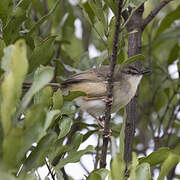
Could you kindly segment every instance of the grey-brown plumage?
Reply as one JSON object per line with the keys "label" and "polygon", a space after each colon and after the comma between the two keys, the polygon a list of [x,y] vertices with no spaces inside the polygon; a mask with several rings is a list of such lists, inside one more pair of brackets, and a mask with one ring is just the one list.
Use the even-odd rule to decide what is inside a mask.
{"label": "grey-brown plumage", "polygon": [[[75,101],[78,106],[83,110],[96,115],[102,115],[105,109],[105,102],[107,91],[106,86],[107,88],[107,76],[109,72],[109,67],[107,66],[104,66],[92,69],[70,76],[68,79],[61,83],[61,86],[64,94],[67,95],[69,91],[81,91],[85,92],[88,96],[80,97],[76,98]],[[114,82],[113,97],[112,112],[114,112],[125,106],[134,96],[136,92],[139,83],[142,77],[142,75],[149,72],[149,70],[144,71],[140,71],[134,67],[130,66],[123,68],[119,70],[119,66],[116,66],[115,71],[113,82]]]}

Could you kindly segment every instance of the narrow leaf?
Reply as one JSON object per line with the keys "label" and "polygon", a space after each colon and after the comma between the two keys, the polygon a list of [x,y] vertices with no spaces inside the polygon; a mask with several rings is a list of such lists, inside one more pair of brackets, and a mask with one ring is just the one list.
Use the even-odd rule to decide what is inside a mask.
{"label": "narrow leaf", "polygon": [[[5,135],[10,130],[11,124],[11,119],[14,113],[15,113],[16,107],[22,93],[22,84],[25,78],[28,68],[28,62],[26,56],[26,45],[24,40],[18,40],[13,47],[13,51],[10,47],[6,52],[7,54],[4,56],[2,64],[4,64],[4,68],[7,72],[1,87],[2,98],[1,111],[2,124],[4,131]],[[7,59],[7,64],[3,61],[6,61]]]}
{"label": "narrow leaf", "polygon": [[3,159],[5,163],[8,168],[17,168],[17,165],[19,161],[17,157],[17,155],[19,152],[23,144],[23,132],[21,128],[13,128],[9,135],[5,137],[3,143]]}
{"label": "narrow leaf", "polygon": [[127,116],[125,108],[124,107],[123,121],[122,127],[120,132],[119,143],[119,150],[121,159],[124,159],[124,146],[125,132],[124,134],[126,121]]}
{"label": "narrow leaf", "polygon": [[158,179],[159,180],[164,180],[165,177],[174,166],[179,162],[180,162],[180,156],[179,156],[175,154],[171,153],[168,157],[168,159],[166,156],[166,159],[162,165]]}
{"label": "narrow leaf", "polygon": [[137,167],[136,174],[136,179],[139,180],[151,180],[152,178],[151,179],[150,165],[147,163],[143,163]]}
{"label": "narrow leaf", "polygon": [[59,89],[54,93],[53,98],[53,109],[61,109],[61,108],[63,105],[63,98],[62,93],[60,89]]}
{"label": "narrow leaf", "polygon": [[170,153],[170,149],[168,148],[161,148],[157,151],[153,152],[149,155],[146,157],[141,158],[139,159],[139,163],[145,163],[145,162],[150,164],[150,166],[154,166],[161,163],[165,160],[166,160],[166,159]]}
{"label": "narrow leaf", "polygon": [[81,91],[70,91],[68,95],[66,96],[64,96],[64,100],[67,101],[71,101],[76,98],[82,96],[86,96],[86,93],[85,93]]}
{"label": "narrow leaf", "polygon": [[60,123],[60,127],[59,125],[60,131],[60,133],[58,138],[61,138],[67,135],[71,128],[72,120],[71,118],[67,117],[63,117],[62,121]]}
{"label": "narrow leaf", "polygon": [[165,16],[160,25],[157,31],[156,36],[157,37],[164,31],[168,28],[170,27],[170,26],[175,20],[180,18],[180,4],[176,9]]}
{"label": "narrow leaf", "polygon": [[130,180],[136,180],[136,169],[138,164],[138,160],[136,155],[133,151],[132,156],[132,161],[130,175]]}
{"label": "narrow leaf", "polygon": [[34,95],[36,93],[41,89],[48,83],[52,80],[54,72],[53,74],[53,68],[51,67],[42,67],[36,71],[40,71],[36,78],[33,82],[31,87],[25,95],[22,100],[22,104],[21,102],[20,107],[18,113],[18,115],[17,116],[24,111]]}
{"label": "narrow leaf", "polygon": [[30,35],[44,22],[54,13],[57,7],[61,0],[57,0],[54,5],[54,7],[50,10],[48,14],[47,14],[42,17],[41,18],[30,30],[28,34],[29,35]]}
{"label": "narrow leaf", "polygon": [[65,165],[69,163],[73,163],[78,162],[82,155],[83,156],[85,153],[90,152],[94,150],[93,146],[89,145],[86,149],[78,151],[73,151],[68,154],[68,155],[65,159],[61,159],[59,163],[55,168],[56,169],[60,169],[65,166]]}
{"label": "narrow leaf", "polygon": [[38,65],[47,65],[49,63],[53,56],[54,52],[54,51],[53,47],[56,36],[51,36],[49,37],[36,46],[29,60],[30,64],[29,72],[35,71],[34,70],[38,67],[40,66]]}
{"label": "narrow leaf", "polygon": [[45,163],[44,160],[47,155],[48,151],[48,150],[52,145],[55,141],[57,137],[56,133],[52,132],[50,133],[49,133],[41,139],[37,146],[31,153],[27,159],[26,159],[24,164],[27,171],[29,171],[42,165]]}
{"label": "narrow leaf", "polygon": [[102,180],[106,179],[106,178],[109,173],[110,172],[106,169],[102,168],[100,169],[98,169],[91,172],[87,179],[88,180]]}
{"label": "narrow leaf", "polygon": [[146,57],[144,55],[140,54],[133,56],[129,58],[128,59],[123,61],[120,65],[120,66],[118,70],[134,62],[138,60],[145,60]]}

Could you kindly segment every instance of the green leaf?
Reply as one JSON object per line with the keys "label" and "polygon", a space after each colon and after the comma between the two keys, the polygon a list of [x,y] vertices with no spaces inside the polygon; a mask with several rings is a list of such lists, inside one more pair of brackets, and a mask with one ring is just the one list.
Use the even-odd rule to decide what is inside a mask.
{"label": "green leaf", "polygon": [[174,61],[178,59],[179,51],[180,51],[180,47],[178,43],[176,43],[171,50],[168,58],[168,65],[173,63]]}
{"label": "green leaf", "polygon": [[82,155],[83,156],[85,153],[90,152],[94,150],[93,146],[89,145],[86,149],[78,151],[74,151],[73,149],[73,151],[69,153],[67,157],[63,159],[61,159],[57,166],[56,165],[55,169],[60,169],[65,166],[65,165],[69,163],[73,163],[78,162]]}
{"label": "green leaf", "polygon": [[125,135],[124,133],[126,121],[127,116],[125,108],[124,107],[123,122],[120,133],[119,142],[119,153],[116,153],[112,160],[111,167],[111,171],[110,180],[124,180],[125,163],[124,160],[124,141]]}
{"label": "green leaf", "polygon": [[60,121],[59,129],[60,127],[60,133],[58,138],[62,138],[68,134],[71,128],[72,123],[72,119],[68,117],[64,116],[66,117],[62,117],[64,118]]}
{"label": "green leaf", "polygon": [[107,41],[108,45],[108,48],[109,52],[107,53],[112,54],[113,42],[114,34],[115,30],[116,18],[115,16],[113,17],[112,17],[109,25],[109,29]]}
{"label": "green leaf", "polygon": [[125,164],[124,160],[122,159],[120,154],[117,154],[113,159],[111,163],[111,169],[110,173],[111,172],[110,176],[110,180],[124,180]]}
{"label": "green leaf", "polygon": [[109,51],[106,50],[102,51],[100,56],[94,58],[91,60],[95,61],[97,66],[102,65],[104,61],[108,59],[108,52]]}
{"label": "green leaf", "polygon": [[163,107],[167,105],[168,101],[168,98],[165,92],[163,91],[159,91],[157,94],[155,101],[155,105],[157,109],[158,110],[159,110]]}
{"label": "green leaf", "polygon": [[179,59],[179,60],[177,64],[178,68],[178,73],[180,78],[180,52],[178,57]]}
{"label": "green leaf", "polygon": [[18,175],[17,179],[20,180],[37,180],[37,177],[34,172],[28,172],[28,173],[23,169],[20,174],[21,175]]}
{"label": "green leaf", "polygon": [[120,69],[138,60],[145,60],[146,57],[143,55],[142,54],[138,54],[138,55],[133,56],[129,58],[128,59],[123,61],[120,65],[120,67],[118,68],[118,72],[119,70]]}
{"label": "green leaf", "polygon": [[127,0],[126,2],[126,6],[123,8],[127,8],[127,6],[134,8],[137,8],[141,5],[146,1],[148,0]]}
{"label": "green leaf", "polygon": [[172,28],[160,34],[157,38],[155,42],[159,42],[159,40],[161,44],[162,42],[160,41],[165,40],[166,40],[174,38],[175,40],[179,40],[178,39],[180,36],[180,26],[176,26],[175,28]]}
{"label": "green leaf", "polygon": [[125,130],[125,127],[127,115],[125,108],[124,107],[123,121],[122,127],[120,132],[119,143],[119,150],[121,159],[124,159],[124,146],[125,132],[124,134]]}
{"label": "green leaf", "polygon": [[137,167],[136,174],[136,179],[139,180],[152,180],[151,175],[150,169],[150,165],[147,163],[143,163],[141,164]]}
{"label": "green leaf", "polygon": [[109,173],[110,172],[106,169],[103,168],[99,169],[98,169],[91,172],[87,179],[88,180],[104,180],[107,176]]}
{"label": "green leaf", "polygon": [[[86,132],[83,136],[83,142],[87,140],[90,136],[95,134],[97,131],[98,130],[88,130],[87,133]],[[97,129],[97,124],[96,127]]]}
{"label": "green leaf", "polygon": [[161,167],[160,173],[158,177],[158,180],[164,180],[165,176],[168,175],[169,171],[179,162],[180,162],[180,156],[176,155],[177,154],[170,153],[169,156],[167,156],[165,161],[163,163]]}
{"label": "green leaf", "polygon": [[132,156],[132,162],[130,174],[130,180],[136,180],[136,169],[138,164],[138,160],[136,155],[133,151]]}
{"label": "green leaf", "polygon": [[9,49],[5,52],[11,54],[7,55],[7,54],[4,56],[8,58],[3,58],[3,61],[7,60],[8,61],[7,65],[5,69],[8,71],[1,86],[1,93],[2,98],[1,109],[1,119],[4,132],[6,134],[8,133],[11,127],[11,119],[16,110],[16,106],[22,93],[22,84],[25,78],[28,68],[28,62],[26,56],[26,45],[24,40],[18,40],[13,47],[13,50],[8,51]]}
{"label": "green leaf", "polygon": [[23,144],[23,132],[21,128],[13,128],[8,135],[4,138],[3,145],[3,160],[6,164],[8,168],[18,168],[17,165],[19,161],[17,158],[17,154],[18,154]]}
{"label": "green leaf", "polygon": [[[3,52],[3,51],[6,46],[4,41],[0,39],[0,61],[1,59],[2,58],[4,53]],[[1,34],[1,29],[0,31],[0,36]],[[1,28],[1,24],[0,26]]]}
{"label": "green leaf", "polygon": [[54,54],[54,50],[53,47],[56,36],[51,36],[49,37],[43,41],[43,42],[36,46],[29,60],[30,65],[29,72],[31,72],[36,69],[39,65],[45,65],[49,64],[49,63],[51,60]]}
{"label": "green leaf", "polygon": [[45,121],[43,129],[44,131],[43,130],[40,134],[44,135],[46,131],[49,127],[52,122],[53,121],[54,121],[58,114],[59,116],[60,112],[59,110],[53,110],[48,112],[47,112]]}
{"label": "green leaf", "polygon": [[64,101],[71,101],[76,98],[82,96],[86,96],[86,93],[85,93],[81,91],[70,91],[68,95],[66,96],[64,96]]}
{"label": "green leaf", "polygon": [[98,19],[101,24],[102,22],[102,24],[104,28],[105,32],[107,32],[107,23],[105,18],[103,9],[102,2],[101,0],[95,0],[97,1],[92,0],[88,0],[89,4],[91,7],[95,15]]}
{"label": "green leaf", "polygon": [[41,104],[45,107],[49,108],[52,104],[51,98],[52,98],[53,91],[51,87],[49,86],[46,87],[42,89],[42,90],[35,94],[34,101],[35,104]]}
{"label": "green leaf", "polygon": [[[9,12],[10,17],[9,17],[7,22],[3,29],[3,39],[7,45],[12,44],[10,43],[14,43],[14,41],[20,37],[19,34],[20,29],[21,31],[21,27],[22,23],[26,20],[26,10],[24,10],[24,9],[20,7],[17,7],[13,9],[12,8],[11,12]],[[15,27],[17,28],[14,28]]]}
{"label": "green leaf", "polygon": [[95,15],[91,7],[87,1],[86,3],[84,3],[80,5],[83,9],[83,13],[87,19],[90,23],[90,24],[94,24]]}
{"label": "green leaf", "polygon": [[46,112],[46,108],[43,107],[42,104],[37,104],[39,105],[33,105],[30,109],[25,115],[24,126],[23,131],[24,129],[24,135],[23,133],[24,140],[23,145],[20,152],[18,154],[18,159],[22,160],[30,147],[31,147],[32,143],[36,142],[38,143],[41,138],[46,135],[47,131],[47,130],[52,122],[55,118],[60,112],[57,110],[50,111]]}
{"label": "green leaf", "polygon": [[74,134],[72,138],[72,142],[74,142],[72,146],[73,151],[74,150],[77,150],[81,144],[83,139],[83,134],[79,133],[75,133],[77,134]]}
{"label": "green leaf", "polygon": [[[30,37],[34,31],[38,28],[39,28],[39,26],[49,18],[55,11],[57,7],[61,0],[57,0],[54,5],[54,6],[47,14],[42,17],[41,18],[30,30],[28,34]],[[48,48],[47,50],[49,50]]]}
{"label": "green leaf", "polygon": [[9,45],[8,47],[4,48],[4,56],[2,57],[1,66],[1,67],[5,72],[7,75],[11,70],[11,60],[12,54],[14,47],[13,45]]}
{"label": "green leaf", "polygon": [[54,93],[53,98],[53,109],[61,109],[63,105],[63,98],[62,93],[60,89],[59,89]]}
{"label": "green leaf", "polygon": [[180,18],[180,4],[176,9],[165,16],[160,25],[157,31],[156,36],[157,37],[164,31],[171,26],[172,22],[173,24],[175,20]]}
{"label": "green leaf", "polygon": [[73,115],[73,117],[76,111],[76,108],[74,104],[74,102],[70,101],[64,101],[64,104],[62,108],[61,109],[61,114],[69,115]]}
{"label": "green leaf", "polygon": [[17,116],[24,111],[34,95],[48,83],[53,79],[53,74],[54,76],[53,69],[54,68],[46,66],[48,67],[43,67],[39,68],[36,72],[39,71],[37,76],[35,80],[33,82],[31,87],[28,91],[23,98],[21,103],[20,106],[19,110],[17,114]]}
{"label": "green leaf", "polygon": [[20,7],[24,9],[25,11],[27,9],[30,4],[31,6],[32,0],[21,0],[23,1],[19,1],[17,5],[16,6],[16,7]]}
{"label": "green leaf", "polygon": [[150,166],[154,166],[161,163],[166,160],[166,159],[170,153],[170,149],[168,148],[161,148],[157,151],[155,151],[151,153],[151,154],[146,157],[143,157],[139,159],[139,163],[145,163],[145,162],[150,164]]}
{"label": "green leaf", "polygon": [[5,165],[0,164],[0,171],[1,179],[6,180],[15,180],[14,176],[9,173],[11,172],[7,172],[9,171],[3,166]]}
{"label": "green leaf", "polygon": [[25,161],[24,165],[27,171],[29,171],[33,169],[35,169],[40,166],[46,163],[44,162],[46,161],[44,161],[48,153],[49,148],[51,147],[57,138],[57,137],[56,133],[52,132],[50,133],[49,133],[41,139],[37,146],[31,153]]}
{"label": "green leaf", "polygon": [[5,23],[6,25],[6,21],[8,16],[9,11],[13,9],[10,7],[13,7],[9,5],[12,5],[12,1],[10,0],[1,0],[0,3],[0,19],[2,19],[4,25]]}
{"label": "green leaf", "polygon": [[104,0],[106,4],[107,4],[114,14],[115,15],[117,15],[117,13],[118,1],[108,0]]}
{"label": "green leaf", "polygon": [[30,148],[32,144],[32,143],[37,142],[41,139],[44,134],[44,125],[46,117],[46,112],[42,105],[40,104],[36,104],[31,107],[25,115],[24,120],[24,124],[23,131],[24,129],[23,136],[24,138],[23,145],[21,148],[21,149],[18,154],[18,159],[22,160],[27,152]]}

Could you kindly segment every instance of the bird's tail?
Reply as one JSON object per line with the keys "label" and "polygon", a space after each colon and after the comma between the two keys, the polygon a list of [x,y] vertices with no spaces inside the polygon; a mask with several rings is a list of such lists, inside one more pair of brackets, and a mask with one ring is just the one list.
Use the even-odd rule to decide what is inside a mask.
{"label": "bird's tail", "polygon": [[[60,88],[61,88],[61,84],[59,83],[49,83],[45,86],[51,86],[53,89],[55,91]],[[32,85],[32,82],[24,82],[23,85],[23,90],[25,90],[25,91],[29,89]]]}

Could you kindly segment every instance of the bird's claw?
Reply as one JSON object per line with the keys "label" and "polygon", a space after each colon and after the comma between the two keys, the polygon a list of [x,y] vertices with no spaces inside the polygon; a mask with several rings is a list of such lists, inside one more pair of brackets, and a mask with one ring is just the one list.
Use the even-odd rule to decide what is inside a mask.
{"label": "bird's claw", "polygon": [[111,98],[107,98],[103,99],[104,102],[109,104],[112,105],[113,103],[113,97]]}
{"label": "bird's claw", "polygon": [[110,128],[109,132],[107,132],[105,133],[104,129],[99,129],[99,131],[103,136],[105,138],[110,138],[112,135],[112,130]]}

